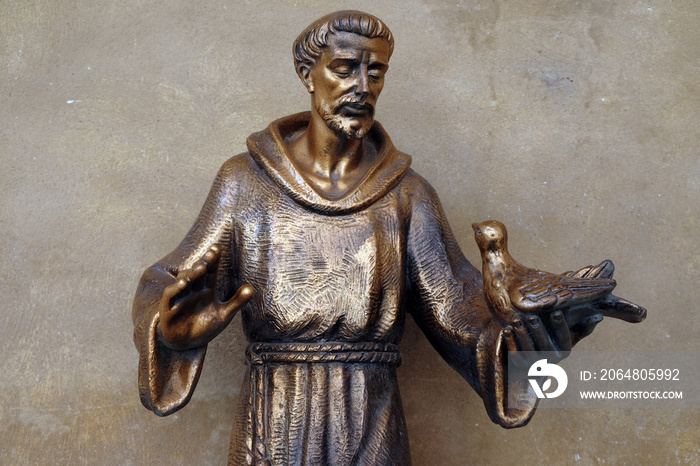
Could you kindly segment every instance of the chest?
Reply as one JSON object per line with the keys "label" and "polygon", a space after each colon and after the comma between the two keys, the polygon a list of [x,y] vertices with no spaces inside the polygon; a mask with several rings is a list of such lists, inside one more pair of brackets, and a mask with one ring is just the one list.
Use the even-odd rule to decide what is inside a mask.
{"label": "chest", "polygon": [[322,215],[306,209],[290,200],[261,208],[240,225],[236,241],[240,254],[241,280],[254,286],[257,298],[249,307],[248,320],[251,326],[272,334],[302,339],[324,337],[332,339],[357,339],[379,326],[389,330],[385,317],[389,315],[395,316],[399,307],[404,284],[406,236],[400,205],[388,197],[361,211],[341,216]]}

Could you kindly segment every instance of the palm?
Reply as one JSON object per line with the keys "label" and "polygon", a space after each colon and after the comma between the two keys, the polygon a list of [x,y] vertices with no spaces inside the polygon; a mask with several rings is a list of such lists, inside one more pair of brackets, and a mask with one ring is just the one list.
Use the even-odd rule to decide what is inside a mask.
{"label": "palm", "polygon": [[250,285],[244,284],[230,300],[223,302],[218,299],[216,279],[220,254],[220,247],[214,244],[200,261],[191,268],[179,271],[175,283],[165,288],[160,304],[160,331],[167,345],[177,349],[186,349],[208,343],[226,327],[237,311],[252,297],[253,289]]}

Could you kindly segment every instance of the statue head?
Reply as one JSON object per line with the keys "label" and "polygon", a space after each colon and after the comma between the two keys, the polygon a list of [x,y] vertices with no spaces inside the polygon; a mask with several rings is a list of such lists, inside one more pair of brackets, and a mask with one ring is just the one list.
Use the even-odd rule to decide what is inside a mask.
{"label": "statue head", "polygon": [[306,28],[295,41],[293,47],[296,71],[312,98],[312,113],[318,114],[337,135],[360,140],[372,126],[376,102],[383,87],[383,80],[393,48],[393,37],[387,26],[379,19],[366,13],[355,11],[339,11],[320,18]]}

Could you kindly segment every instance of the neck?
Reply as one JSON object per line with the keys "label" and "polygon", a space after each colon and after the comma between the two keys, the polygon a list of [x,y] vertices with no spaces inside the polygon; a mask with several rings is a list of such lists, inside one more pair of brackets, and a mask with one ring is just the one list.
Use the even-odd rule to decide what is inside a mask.
{"label": "neck", "polygon": [[324,178],[335,180],[342,178],[360,165],[364,154],[362,140],[353,139],[338,134],[329,128],[327,124],[317,112],[313,112],[308,128],[301,136],[302,144],[306,146],[307,167],[310,164],[315,175]]}
{"label": "neck", "polygon": [[308,128],[295,139],[288,142],[290,153],[296,164],[299,171],[318,192],[329,199],[336,199],[344,195],[355,186],[369,169],[377,156],[377,151],[372,144],[364,139],[359,140],[345,137],[337,134],[328,127],[326,123],[317,112],[313,111]]}
{"label": "neck", "polygon": [[500,251],[496,250],[488,249],[485,253],[490,262],[494,262],[492,263],[498,262],[507,261],[509,257],[508,251],[502,250]]}

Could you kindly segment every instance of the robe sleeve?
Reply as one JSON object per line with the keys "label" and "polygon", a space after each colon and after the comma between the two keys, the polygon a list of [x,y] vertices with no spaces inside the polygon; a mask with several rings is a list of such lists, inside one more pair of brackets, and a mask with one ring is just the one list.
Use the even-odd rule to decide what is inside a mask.
{"label": "robe sleeve", "polygon": [[407,244],[408,256],[408,300],[409,311],[430,342],[447,362],[466,379],[482,398],[489,416],[493,422],[507,428],[519,427],[527,424],[534,413],[538,400],[531,391],[527,379],[514,381],[509,386],[507,378],[507,349],[501,325],[493,319],[484,298],[482,277],[478,270],[468,262],[462,253],[447,222],[438,198],[432,187],[422,179],[422,186],[411,193],[414,197]]}
{"label": "robe sleeve", "polygon": [[[158,309],[164,288],[174,283],[179,270],[190,268],[201,259],[213,244],[227,241],[230,236],[231,223],[229,209],[236,196],[235,184],[232,180],[229,160],[220,170],[200,214],[187,235],[176,249],[145,271],[140,281],[133,304],[132,317],[134,325],[134,341],[139,353],[138,385],[141,400],[144,406],[161,416],[172,414],[188,403],[200,375],[207,345],[186,350],[175,350],[166,346],[159,330],[160,317]],[[231,275],[226,271],[229,253],[224,246],[220,260],[218,275],[224,277]],[[231,293],[229,283],[217,278],[219,298],[225,300]]]}

